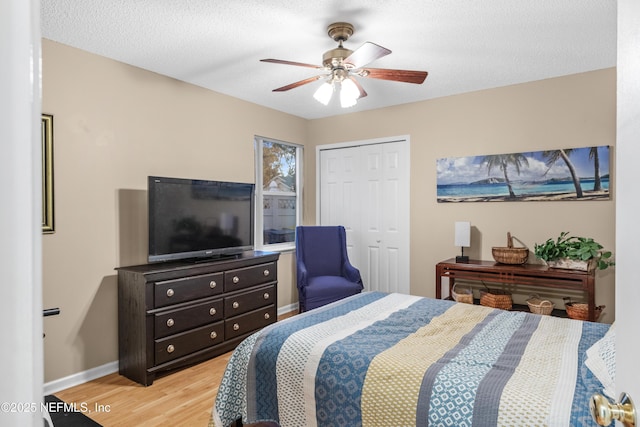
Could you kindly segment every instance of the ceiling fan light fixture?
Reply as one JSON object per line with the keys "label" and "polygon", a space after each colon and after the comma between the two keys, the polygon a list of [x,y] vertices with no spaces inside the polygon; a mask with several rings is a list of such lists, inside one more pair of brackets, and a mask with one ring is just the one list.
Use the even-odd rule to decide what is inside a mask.
{"label": "ceiling fan light fixture", "polygon": [[334,91],[334,85],[328,82],[324,82],[315,92],[313,96],[319,102],[326,106],[330,101]]}
{"label": "ceiling fan light fixture", "polygon": [[340,100],[342,109],[343,108],[347,108],[352,107],[357,104],[357,100],[354,98],[350,98],[341,93]]}
{"label": "ceiling fan light fixture", "polygon": [[341,82],[340,96],[341,108],[348,108],[356,105],[358,99],[360,95],[360,92],[355,83],[349,77]]}
{"label": "ceiling fan light fixture", "polygon": [[313,96],[319,102],[326,106],[330,103],[334,92],[338,90],[342,108],[352,107],[357,104],[357,100],[366,97],[367,93],[355,77],[360,77],[418,84],[422,84],[427,76],[427,72],[423,71],[371,68],[363,68],[373,61],[391,53],[391,50],[371,42],[366,42],[355,50],[346,49],[343,45],[354,33],[354,25],[344,22],[337,22],[328,26],[328,35],[338,43],[338,47],[325,52],[323,56],[322,66],[297,62],[274,59],[264,59],[260,61],[311,68],[322,71],[322,74],[308,78],[274,89],[273,92],[284,92],[323,79],[327,79],[315,92]]}

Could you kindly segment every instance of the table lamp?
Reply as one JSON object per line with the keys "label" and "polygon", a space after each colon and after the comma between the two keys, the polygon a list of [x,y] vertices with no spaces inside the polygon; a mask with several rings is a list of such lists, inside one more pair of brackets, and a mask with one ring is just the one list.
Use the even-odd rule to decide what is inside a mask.
{"label": "table lamp", "polygon": [[461,247],[461,256],[456,256],[456,263],[468,263],[469,257],[464,255],[464,247],[470,247],[470,222],[455,222],[455,245]]}

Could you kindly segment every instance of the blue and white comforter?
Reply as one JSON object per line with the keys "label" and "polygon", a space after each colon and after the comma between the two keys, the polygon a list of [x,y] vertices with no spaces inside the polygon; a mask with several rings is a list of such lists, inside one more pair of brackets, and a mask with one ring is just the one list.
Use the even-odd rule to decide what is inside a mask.
{"label": "blue and white comforter", "polygon": [[226,427],[240,417],[244,423],[275,420],[282,426],[561,426],[595,426],[589,414],[588,401],[593,393],[602,391],[602,386],[584,366],[586,350],[606,333],[608,325],[494,309],[406,295],[372,292],[361,294],[274,324],[246,339],[232,355],[221,383],[212,413],[212,425]]}

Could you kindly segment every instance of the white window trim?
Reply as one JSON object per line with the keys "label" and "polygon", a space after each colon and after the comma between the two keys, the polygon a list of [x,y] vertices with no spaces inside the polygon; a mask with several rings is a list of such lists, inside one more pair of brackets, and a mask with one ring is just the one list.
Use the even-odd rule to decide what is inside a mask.
{"label": "white window trim", "polygon": [[278,143],[296,147],[296,192],[287,193],[277,192],[278,195],[296,195],[296,227],[302,223],[302,203],[303,147],[302,145],[265,137],[254,136],[256,181],[255,192],[255,249],[278,252],[289,251],[295,249],[295,241],[275,244],[264,244],[264,219],[263,198],[265,194],[270,194],[269,190],[264,192],[262,179],[263,175],[263,165],[262,161],[263,153],[263,142],[266,141]]}

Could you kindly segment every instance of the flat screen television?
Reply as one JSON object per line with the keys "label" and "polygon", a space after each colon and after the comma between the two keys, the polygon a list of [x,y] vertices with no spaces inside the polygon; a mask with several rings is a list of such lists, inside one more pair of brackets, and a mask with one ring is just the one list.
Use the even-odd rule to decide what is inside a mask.
{"label": "flat screen television", "polygon": [[184,259],[210,258],[234,255],[254,248],[254,184],[230,182],[148,176],[149,249],[148,258],[149,262],[157,262]]}

